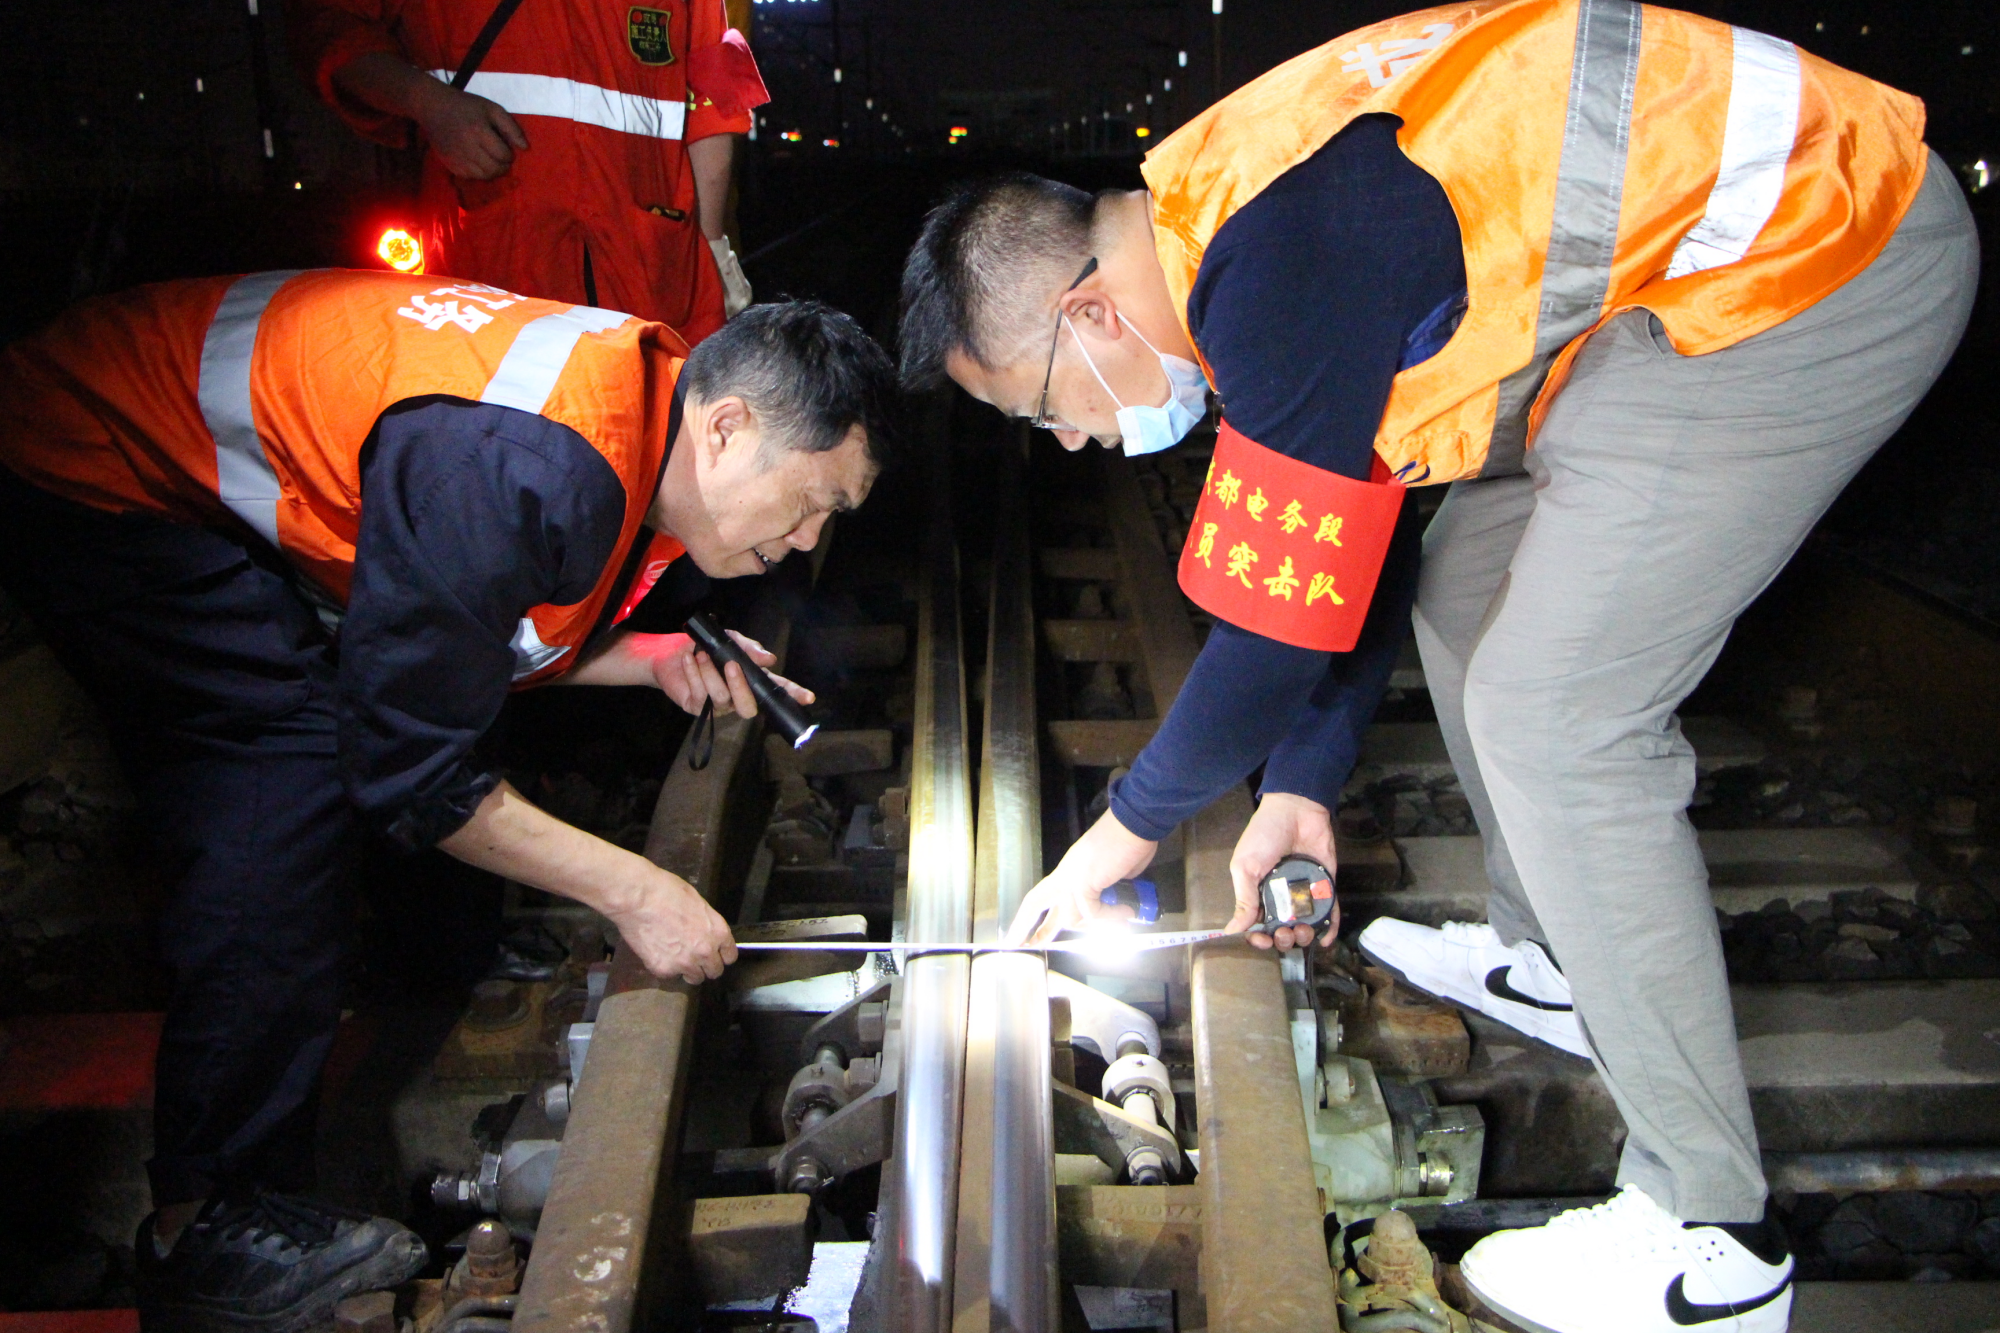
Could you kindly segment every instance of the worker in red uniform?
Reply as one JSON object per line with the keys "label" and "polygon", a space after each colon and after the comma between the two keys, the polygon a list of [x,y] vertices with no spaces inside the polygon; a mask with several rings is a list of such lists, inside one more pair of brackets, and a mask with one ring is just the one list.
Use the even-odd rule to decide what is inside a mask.
{"label": "worker in red uniform", "polygon": [[528,295],[623,311],[671,326],[693,345],[751,302],[751,292],[724,232],[735,142],[767,96],[746,42],[728,26],[722,0],[658,0],[652,7],[564,0],[407,0],[304,0],[291,12],[294,54],[321,96],[359,133],[395,148],[406,145],[414,127],[425,146],[419,221],[428,271],[460,274]]}
{"label": "worker in red uniform", "polygon": [[866,497],[885,446],[893,367],[855,322],[814,302],[757,305],[693,350],[662,324],[446,279],[324,270],[168,283],[86,303],[0,355],[0,578],[101,707],[140,801],[142,822],[170,891],[159,939],[175,981],[157,1062],[151,1183],[155,1207],[135,1242],[142,1310],[149,1326],[186,1333],[317,1331],[341,1296],[403,1281],[424,1261],[423,1244],[396,1223],[317,1205],[289,1192],[308,1186],[318,1081],[337,1023],[359,834],[370,829],[409,850],[428,848],[598,909],[650,970],[699,983],[735,956],[728,926],[685,880],[528,804],[478,746],[511,689],[555,683],[659,686],[681,707],[756,708],[737,667],[722,675],[683,636],[625,633],[617,627],[674,557],[715,578],[756,574],[815,542],[828,516]]}
{"label": "worker in red uniform", "polygon": [[[1144,190],[1099,194],[1020,175],[969,185],[932,214],[905,270],[902,353],[910,379],[943,378],[1080,448],[1092,437],[1135,454],[1171,447],[1201,419],[1211,387],[1226,409],[1179,565],[1180,586],[1216,623],[1157,733],[1109,792],[1109,809],[1028,897],[1009,938],[1030,939],[1109,910],[1100,889],[1141,870],[1170,831],[1261,767],[1261,800],[1232,857],[1239,931],[1259,921],[1257,881],[1288,852],[1334,862],[1332,815],[1405,636],[1414,629],[1442,733],[1485,842],[1489,920],[1434,928],[1378,917],[1357,946],[1413,984],[1595,1062],[1628,1127],[1613,1201],[1481,1240],[1462,1260],[1466,1282],[1497,1312],[1545,1333],[1782,1333],[1791,1312],[1793,1262],[1767,1199],[1705,865],[1686,814],[1696,767],[1674,711],[1713,663],[1735,619],[1778,571],[1845,484],[1912,411],[1957,345],[1977,287],[1978,237],[1952,173],[1925,145],[1923,104],[1769,35],[1630,0],[1475,0],[1388,19],[1302,54],[1220,101],[1147,154]],[[1422,532],[1403,488],[1448,483],[1450,494]],[[1275,1290],[1266,1307],[1275,1326],[1307,1325]],[[1313,931],[1279,925],[1262,943],[1296,947]]]}

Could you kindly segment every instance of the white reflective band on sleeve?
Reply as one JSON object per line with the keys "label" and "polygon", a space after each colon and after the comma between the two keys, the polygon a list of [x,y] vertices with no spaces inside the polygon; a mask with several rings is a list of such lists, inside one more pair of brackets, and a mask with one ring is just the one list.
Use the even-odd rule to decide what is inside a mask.
{"label": "white reflective band on sleeve", "polygon": [[567,647],[548,646],[540,640],[536,626],[531,618],[523,616],[510,643],[516,665],[511,678],[518,681],[532,675],[569,651]]}
{"label": "white reflective band on sleeve", "polygon": [[[655,139],[678,140],[683,136],[687,108],[685,99],[655,99],[552,76],[484,71],[474,73],[465,90],[499,104],[511,114],[549,116]],[[449,85],[455,72],[447,70],[431,70],[430,75]]]}
{"label": "white reflective band on sleeve", "polygon": [[581,335],[617,328],[632,317],[627,314],[575,305],[563,311],[539,317],[521,328],[482,394],[481,401],[539,414]]}
{"label": "white reflective band on sleeve", "polygon": [[281,485],[255,428],[250,387],[252,356],[262,314],[276,290],[302,270],[261,272],[240,278],[228,288],[205,335],[199,371],[198,403],[216,448],[218,495],[224,505],[274,546],[278,544],[276,508]]}
{"label": "white reflective band on sleeve", "polygon": [[1789,42],[1737,27],[1733,28],[1732,82],[1718,177],[1708,199],[1703,218],[1681,239],[1666,273],[1670,280],[1741,260],[1776,208],[1783,190],[1786,168],[1795,142],[1801,90],[1800,64],[1796,48]]}

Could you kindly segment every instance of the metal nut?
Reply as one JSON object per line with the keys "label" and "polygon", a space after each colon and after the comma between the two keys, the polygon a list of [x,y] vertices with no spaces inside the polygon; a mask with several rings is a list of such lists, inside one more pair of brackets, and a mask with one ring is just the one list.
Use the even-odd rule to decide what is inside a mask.
{"label": "metal nut", "polygon": [[816,1159],[804,1156],[795,1163],[786,1184],[787,1192],[815,1195],[829,1183],[826,1171]]}
{"label": "metal nut", "polygon": [[396,1333],[395,1304],[393,1294],[388,1292],[372,1292],[345,1298],[336,1305],[334,1311],[334,1326],[338,1333]]}

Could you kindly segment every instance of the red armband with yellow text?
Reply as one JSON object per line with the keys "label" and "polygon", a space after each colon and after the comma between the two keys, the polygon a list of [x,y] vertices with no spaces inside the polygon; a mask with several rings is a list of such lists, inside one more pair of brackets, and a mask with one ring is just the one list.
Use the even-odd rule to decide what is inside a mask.
{"label": "red armband with yellow text", "polygon": [[1389,478],[1386,466],[1376,457],[1371,482],[1353,480],[1288,457],[1248,440],[1225,421],[1179,564],[1179,586],[1198,606],[1233,625],[1293,646],[1322,651],[1350,652],[1358,640],[1407,488]]}

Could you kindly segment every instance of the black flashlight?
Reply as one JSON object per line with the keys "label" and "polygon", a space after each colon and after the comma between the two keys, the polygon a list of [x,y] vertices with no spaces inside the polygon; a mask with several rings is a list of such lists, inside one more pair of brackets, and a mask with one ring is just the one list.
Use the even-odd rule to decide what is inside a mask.
{"label": "black flashlight", "polygon": [[698,613],[688,618],[686,628],[699,647],[710,655],[719,670],[727,663],[734,662],[739,666],[751,691],[770,726],[789,741],[795,749],[803,748],[818,730],[818,724],[809,722],[799,706],[768,672],[756,663],[707,616]]}

